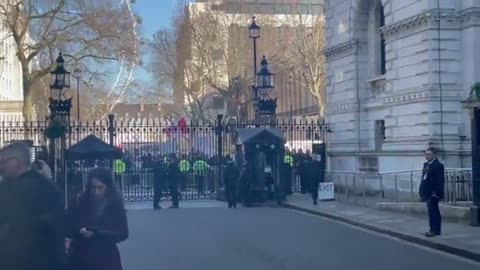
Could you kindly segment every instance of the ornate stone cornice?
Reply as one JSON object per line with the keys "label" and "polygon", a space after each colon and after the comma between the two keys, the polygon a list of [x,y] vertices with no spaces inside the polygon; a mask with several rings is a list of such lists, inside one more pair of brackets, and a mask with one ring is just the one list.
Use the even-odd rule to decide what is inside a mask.
{"label": "ornate stone cornice", "polygon": [[384,104],[388,104],[405,103],[410,103],[414,101],[425,99],[429,97],[429,91],[423,91],[421,92],[410,93],[393,96],[389,96],[384,98]]}
{"label": "ornate stone cornice", "polygon": [[341,104],[328,106],[326,109],[327,114],[330,114],[328,115],[343,113],[353,111],[357,108],[357,104],[353,103],[349,103],[345,104]]}
{"label": "ornate stone cornice", "polygon": [[403,34],[424,28],[433,27],[437,27],[437,23],[440,19],[442,23],[442,28],[453,27],[464,28],[474,24],[480,24],[480,8],[473,8],[469,9],[458,11],[452,9],[444,10],[430,10],[391,24],[385,26],[380,29],[380,31],[385,38],[388,38],[396,35]]}
{"label": "ornate stone cornice", "polygon": [[358,39],[351,39],[351,40],[332,46],[323,50],[323,54],[328,58],[344,54],[354,50],[355,46],[357,46],[359,43]]}

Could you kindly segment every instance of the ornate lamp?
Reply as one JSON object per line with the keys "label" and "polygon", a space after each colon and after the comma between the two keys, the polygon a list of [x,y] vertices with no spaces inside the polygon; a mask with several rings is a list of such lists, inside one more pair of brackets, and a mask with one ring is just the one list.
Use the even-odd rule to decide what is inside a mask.
{"label": "ornate lamp", "polygon": [[46,130],[46,134],[48,138],[54,139],[62,137],[65,133],[66,128],[63,123],[65,117],[69,118],[72,104],[71,103],[72,98],[66,98],[65,95],[66,92],[70,86],[70,72],[67,71],[64,66],[65,62],[61,52],[56,61],[57,65],[54,71],[51,72],[51,82],[50,87],[51,95],[49,99],[50,119],[51,121],[49,126]]}

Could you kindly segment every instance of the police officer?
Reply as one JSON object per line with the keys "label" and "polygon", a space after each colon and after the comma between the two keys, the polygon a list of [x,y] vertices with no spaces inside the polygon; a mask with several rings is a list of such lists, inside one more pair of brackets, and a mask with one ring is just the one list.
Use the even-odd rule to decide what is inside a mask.
{"label": "police officer", "polygon": [[193,169],[195,177],[195,182],[197,183],[197,187],[199,195],[203,195],[205,179],[205,177],[209,167],[208,163],[200,157],[194,162],[193,167]]}
{"label": "police officer", "polygon": [[180,179],[180,185],[182,190],[184,190],[186,189],[187,179],[187,175],[190,170],[190,163],[186,155],[182,155],[182,159],[179,161]]}
{"label": "police officer", "polygon": [[238,186],[238,181],[240,172],[239,172],[238,168],[232,160],[227,160],[227,161],[224,167],[224,174],[225,194],[226,200],[228,203],[228,207],[231,208],[236,208],[237,202],[238,190],[237,192]]}
{"label": "police officer", "polygon": [[173,153],[169,155],[169,161],[167,167],[167,176],[172,202],[172,206],[171,204],[170,208],[179,208],[179,197],[178,184],[180,172],[176,156],[174,153]]}
{"label": "police officer", "polygon": [[305,161],[306,176],[309,188],[309,191],[312,197],[313,203],[315,205],[317,205],[318,197],[319,184],[324,181],[324,169],[323,164],[321,161],[321,155],[315,154],[312,156],[312,160]]}
{"label": "police officer", "polygon": [[167,164],[161,155],[156,161],[155,164],[154,169],[153,190],[154,194],[153,201],[153,208],[156,210],[161,209],[160,205],[159,204],[164,187],[164,182],[166,178],[166,172]]}
{"label": "police officer", "polygon": [[292,193],[292,171],[294,164],[294,159],[290,151],[285,152],[284,161],[282,168],[283,168],[282,177],[284,184],[285,190],[285,194],[291,195]]}

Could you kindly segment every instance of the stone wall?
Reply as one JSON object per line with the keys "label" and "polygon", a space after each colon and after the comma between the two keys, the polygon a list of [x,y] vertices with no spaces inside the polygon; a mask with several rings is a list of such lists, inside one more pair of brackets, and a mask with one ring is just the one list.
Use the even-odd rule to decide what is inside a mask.
{"label": "stone wall", "polygon": [[[329,168],[334,170],[341,169],[357,170],[370,163],[375,171],[417,169],[423,160],[423,150],[429,146],[436,146],[445,150],[445,156],[441,157],[449,167],[470,167],[470,119],[467,111],[460,102],[468,97],[470,85],[480,80],[480,56],[475,52],[480,36],[480,1],[440,1],[440,9],[437,0],[338,0],[326,2],[327,38],[327,47],[325,51],[327,58],[327,120],[331,125],[333,133],[329,139]],[[376,144],[375,122],[383,119],[385,126],[385,139],[379,148]],[[385,56],[386,74],[379,74],[380,42],[382,36],[385,40]],[[384,6],[385,26],[379,27],[379,12],[380,3]]]}

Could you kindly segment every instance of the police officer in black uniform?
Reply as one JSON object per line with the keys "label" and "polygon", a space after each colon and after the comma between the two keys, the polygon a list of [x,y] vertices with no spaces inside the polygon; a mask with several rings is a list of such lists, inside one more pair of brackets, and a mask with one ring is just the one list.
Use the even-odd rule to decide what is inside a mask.
{"label": "police officer in black uniform", "polygon": [[319,184],[324,181],[324,173],[325,167],[324,169],[323,164],[321,161],[321,155],[315,154],[311,157],[314,159],[305,161],[306,178],[308,186],[309,191],[312,197],[313,203],[315,205],[317,205],[318,198]]}
{"label": "police officer in black uniform", "polygon": [[154,194],[153,199],[153,208],[156,210],[161,209],[161,206],[159,205],[164,187],[164,182],[166,178],[166,166],[167,168],[164,158],[161,156],[156,160],[155,165],[153,171],[154,175],[153,184],[153,190]]}
{"label": "police officer in black uniform", "polygon": [[227,157],[227,159],[226,163],[224,167],[224,175],[225,193],[225,197],[229,208],[236,208],[237,203],[238,191],[238,182],[240,175],[239,169],[238,168],[234,162],[234,161]]}
{"label": "police officer in black uniform", "polygon": [[172,202],[172,206],[171,204],[170,208],[179,208],[179,180],[180,172],[176,156],[173,152],[172,154],[169,155],[169,161],[167,167],[167,176]]}

